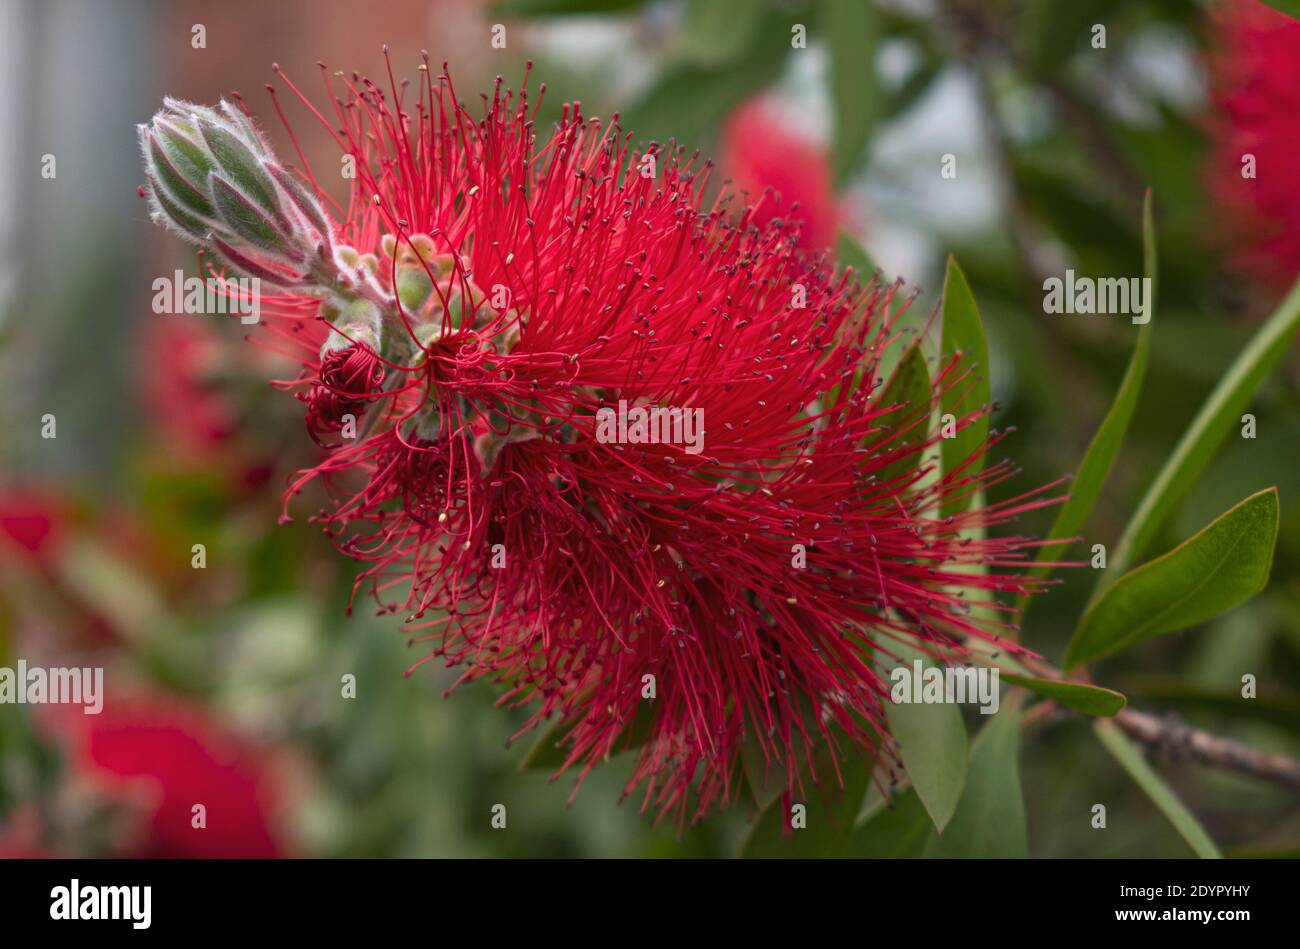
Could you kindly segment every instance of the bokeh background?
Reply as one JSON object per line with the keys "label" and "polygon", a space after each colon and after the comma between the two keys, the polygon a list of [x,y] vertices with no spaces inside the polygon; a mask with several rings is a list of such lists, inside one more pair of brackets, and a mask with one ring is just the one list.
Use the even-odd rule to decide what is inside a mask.
{"label": "bokeh background", "polygon": [[[1216,195],[1216,114],[1209,58],[1229,33],[1217,18],[1246,0],[890,0],[520,0],[495,6],[470,0],[0,0],[0,662],[105,667],[107,710],[96,719],[0,705],[0,852],[9,855],[639,856],[735,854],[749,818],[742,804],[680,835],[618,800],[631,763],[615,759],[588,779],[571,803],[572,777],[516,769],[531,736],[506,747],[520,717],[497,707],[488,685],[443,694],[455,675],[430,664],[404,678],[414,659],[392,618],[345,614],[352,569],[306,521],[309,500],[278,526],[284,479],[313,458],[298,402],[266,384],[283,368],[273,355],[242,343],[237,323],[151,313],[149,282],[195,259],[147,220],[134,132],[168,94],[205,103],[238,89],[282,150],[289,145],[264,89],[274,61],[312,96],[321,92],[317,62],[378,77],[386,42],[398,75],[414,76],[421,48],[450,65],[462,98],[472,99],[499,74],[516,84],[528,59],[547,88],[542,118],[577,98],[590,115],[616,112],[640,140],[675,138],[715,158],[722,178],[799,201],[808,244],[833,244],[839,231],[855,236],[884,274],[918,288],[917,321],[934,309],[947,253],[955,253],[970,278],[989,333],[997,425],[1018,429],[1004,447],[1023,464],[1022,489],[1074,470],[1122,375],[1137,331],[1125,318],[1045,316],[1042,279],[1070,267],[1082,275],[1139,275],[1142,191],[1154,187],[1161,262],[1157,326],[1143,402],[1088,534],[1109,544],[1207,392],[1296,273],[1241,263],[1240,229]],[[1257,440],[1232,440],[1166,526],[1165,550],[1256,489],[1279,486],[1284,520],[1271,584],[1264,594],[1198,631],[1159,640],[1101,665],[1099,678],[1144,710],[1167,712],[1264,749],[1300,753],[1300,373],[1290,357],[1256,397]],[[1032,731],[1021,756],[1034,856],[1183,856],[1186,845],[1095,742],[1086,723],[1063,716]],[[1290,854],[1300,846],[1300,813],[1292,796],[1258,781],[1163,758],[1156,765],[1229,854]],[[1058,659],[1095,576],[1076,570],[1027,614],[1024,641]],[[332,144],[300,107],[288,107],[313,165],[338,161]],[[221,816],[222,832],[183,833],[194,800]],[[1093,832],[1086,818],[1093,803],[1107,803],[1112,833]],[[1260,677],[1260,699],[1236,700],[1243,673]],[[508,830],[490,828],[492,804],[509,805]],[[1044,532],[1052,513],[1041,512],[1021,526]],[[807,48],[791,48],[793,25],[806,26]],[[355,675],[356,698],[341,697],[342,676]],[[493,25],[505,25],[505,49],[492,48]],[[205,568],[192,567],[193,544],[206,547]],[[55,416],[57,438],[41,437],[45,415]],[[940,174],[946,154],[956,158],[956,177]]]}

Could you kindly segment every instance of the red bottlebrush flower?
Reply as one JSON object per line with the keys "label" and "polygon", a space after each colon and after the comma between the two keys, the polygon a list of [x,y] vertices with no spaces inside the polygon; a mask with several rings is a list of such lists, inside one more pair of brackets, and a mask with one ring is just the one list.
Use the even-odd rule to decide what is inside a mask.
{"label": "red bottlebrush flower", "polygon": [[[345,553],[369,564],[358,583],[388,611],[401,612],[432,658],[505,685],[504,703],[531,707],[530,728],[555,715],[567,722],[566,765],[582,774],[630,741],[629,723],[646,707],[650,725],[627,792],[643,787],[645,805],[687,819],[734,795],[742,742],[752,742],[794,791],[813,756],[797,749],[828,745],[833,757],[890,753],[882,709],[889,690],[876,665],[894,658],[891,642],[919,643],[934,655],[965,657],[968,637],[1002,644],[1010,621],[991,620],[970,607],[1035,585],[1014,573],[1036,541],[970,536],[1045,503],[1036,493],[945,517],[940,507],[1011,477],[1010,461],[937,474],[928,413],[881,403],[880,353],[899,340],[889,304],[897,287],[862,286],[827,257],[797,247],[798,224],[785,217],[764,220],[730,193],[706,204],[709,170],[674,147],[634,151],[628,135],[567,105],[549,137],[539,135],[528,94],[496,88],[478,116],[457,102],[450,77],[423,70],[418,91],[324,76],[334,111],[328,121],[298,94],[357,164],[348,208],[332,234],[286,222],[264,230],[290,292],[262,303],[272,330],[291,343],[321,327],[351,343],[364,338],[385,378],[336,339],[310,338],[300,379],[311,419],[318,403],[368,399],[366,425],[292,483],[285,503],[319,479],[331,498],[318,517]],[[975,368],[954,357],[936,368],[933,396],[969,385]],[[230,130],[281,185],[288,177],[242,119]],[[229,106],[193,114],[173,101],[163,115],[168,129],[223,121]],[[251,242],[222,252],[237,270],[263,267]],[[273,188],[257,200],[266,217],[288,200]],[[172,227],[193,237],[207,226],[188,213]],[[242,220],[217,209],[214,225],[229,237]],[[182,194],[154,202],[164,216]]]}
{"label": "red bottlebrush flower", "polygon": [[1300,193],[1295,186],[1300,144],[1300,23],[1254,0],[1232,0],[1219,5],[1212,17],[1217,46],[1210,60],[1215,111],[1211,126],[1212,147],[1207,182],[1223,211],[1233,240],[1232,263],[1239,269],[1272,286],[1285,286],[1300,273]]}
{"label": "red bottlebrush flower", "polygon": [[[284,853],[274,831],[280,791],[265,756],[245,739],[212,720],[205,711],[169,697],[151,696],[107,701],[99,715],[83,715],[79,707],[56,716],[58,736],[69,744],[69,766],[76,775],[110,797],[145,808],[144,833],[127,844],[121,856],[152,858],[272,858]],[[194,827],[194,806],[203,804],[205,827]]]}
{"label": "red bottlebrush flower", "polygon": [[733,112],[724,126],[722,144],[722,167],[737,189],[745,193],[754,204],[751,221],[756,226],[763,226],[776,217],[802,222],[799,244],[817,250],[833,246],[844,217],[835,197],[831,162],[826,152],[790,130],[766,100],[760,98],[749,101]]}

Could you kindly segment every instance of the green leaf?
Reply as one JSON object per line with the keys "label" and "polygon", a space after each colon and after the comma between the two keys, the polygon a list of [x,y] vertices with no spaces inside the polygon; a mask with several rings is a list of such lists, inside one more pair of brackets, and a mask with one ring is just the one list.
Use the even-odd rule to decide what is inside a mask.
{"label": "green leaf", "polygon": [[[924,704],[919,702],[903,703],[886,703],[886,713],[890,731],[898,743],[902,764],[936,828],[942,831],[952,817],[965,787],[968,760],[966,731],[959,708],[953,703]],[[910,676],[914,662],[920,660],[925,668],[933,666],[933,661],[921,651],[907,644],[890,642],[886,648],[897,655],[901,665]]]}
{"label": "green leaf", "polygon": [[[741,762],[744,775],[759,809],[764,810],[772,807],[788,787],[786,767],[767,762],[761,745],[752,733],[748,733],[741,745]],[[802,739],[796,731],[793,739],[796,755],[802,754],[806,749]]]}
{"label": "green leaf", "polygon": [[1279,522],[1279,502],[1275,487],[1250,496],[1169,553],[1130,572],[1115,583],[1087,610],[1067,649],[1065,664],[1067,668],[1123,650],[1162,634],[1185,629],[1208,620],[1247,600],[1267,584]]}
{"label": "green leaf", "polygon": [[683,38],[683,53],[691,61],[705,65],[716,65],[733,61],[748,47],[755,32],[761,25],[765,6],[750,0],[688,0]]}
{"label": "green leaf", "polygon": [[[760,810],[770,807],[789,787],[788,765],[768,760],[765,756],[764,745],[754,727],[747,727],[741,746],[741,771]],[[799,711],[799,723],[790,725],[790,747],[784,752],[799,767],[819,753],[821,730],[818,723],[820,714],[814,704],[806,696],[794,702]],[[773,740],[781,742],[780,736],[775,736],[767,743],[770,749]],[[833,766],[827,757],[826,766]],[[810,760],[822,760],[814,757]]]}
{"label": "green leaf", "polygon": [[1019,774],[1020,715],[1014,704],[1006,704],[981,731],[971,748],[970,769],[965,791],[950,824],[943,832],[932,837],[925,853],[926,857],[1024,858],[1028,856],[1028,835],[1025,809]]}
{"label": "green leaf", "polygon": [[817,769],[818,783],[814,784],[806,773],[802,784],[808,795],[805,801],[795,797],[791,805],[802,804],[806,812],[806,827],[789,830],[789,815],[780,799],[766,808],[752,826],[741,847],[741,855],[747,857],[832,857],[849,855],[853,827],[870,783],[871,764],[853,749],[840,755],[839,764],[843,785],[838,782],[834,766],[826,753],[818,754]]}
{"label": "green leaf", "polygon": [[[967,374],[957,384],[949,387],[941,398],[941,413],[954,415],[958,421],[975,411],[981,413],[942,443],[942,462],[945,479],[969,459],[971,463],[961,474],[967,478],[976,474],[983,468],[983,456],[976,456],[988,435],[990,417],[983,411],[990,399],[987,344],[977,306],[967,281],[955,258],[949,256],[943,290],[941,364],[946,366],[953,356],[960,353],[962,357],[957,366],[958,375]],[[940,507],[943,517],[962,512],[970,503],[972,492],[959,490],[956,497],[948,497]]]}
{"label": "green leaf", "polygon": [[[862,245],[848,232],[842,231],[838,234],[835,250],[836,258],[841,267],[851,268],[855,277],[861,286],[865,287],[877,273],[878,269]],[[882,376],[889,371],[889,364],[898,362],[897,345],[891,345],[881,356],[878,372]],[[829,406],[839,404],[841,396],[841,383],[837,383],[829,392],[826,402]],[[898,292],[891,301],[891,313],[896,314],[903,307],[904,295]],[[855,375],[849,394],[856,390],[866,376],[865,370],[860,367]],[[888,282],[882,273],[880,277],[882,282]]]}
{"label": "green leaf", "polygon": [[1221,858],[1220,852],[1200,824],[1147,762],[1138,750],[1112,721],[1101,720],[1094,723],[1094,728],[1102,744],[1157,806],[1197,855],[1203,858]]}
{"label": "green leaf", "polygon": [[[1094,436],[1075,476],[1070,497],[1061,507],[1047,535],[1047,539],[1066,539],[1076,537],[1086,523],[1122,445],[1140,396],[1148,360],[1157,272],[1157,248],[1153,222],[1151,193],[1148,188],[1144,203],[1143,215],[1145,276],[1151,279],[1151,291],[1146,310],[1147,320],[1138,332],[1132,355],[1111,407]],[[1070,545],[1064,543],[1041,546],[1036,557],[1037,561],[1051,560],[1064,554]],[[1040,577],[1050,574],[1051,567],[1035,566],[1029,575]],[[1021,598],[1021,607],[1030,599],[1027,595]]]}
{"label": "green leaf", "polygon": [[671,138],[689,146],[703,146],[718,133],[721,116],[725,116],[760,89],[779,80],[791,49],[789,24],[792,16],[787,13],[763,25],[754,32],[742,53],[731,62],[711,68],[688,60],[665,67],[656,82],[624,115],[624,127],[635,130],[637,140],[665,142]]}
{"label": "green leaf", "polygon": [[836,250],[836,256],[841,265],[852,267],[861,283],[865,284],[876,270],[876,266],[860,243],[851,235],[845,232],[840,232],[837,239]]}
{"label": "green leaf", "polygon": [[830,56],[829,82],[834,114],[834,133],[832,155],[835,181],[846,181],[858,166],[871,132],[879,99],[874,80],[875,47],[880,30],[874,6],[862,0],[826,0],[824,28]]}
{"label": "green leaf", "polygon": [[881,799],[859,827],[855,829],[847,848],[849,856],[860,858],[916,858],[921,856],[933,831],[929,816],[914,789],[909,789],[897,795],[889,802]]}
{"label": "green leaf", "polygon": [[1278,11],[1293,19],[1300,20],[1300,0],[1263,0],[1264,3]]}
{"label": "green leaf", "polygon": [[567,758],[567,753],[563,747],[561,741],[573,723],[565,718],[543,729],[542,733],[521,759],[518,766],[519,771],[538,769],[558,769]]}
{"label": "green leaf", "polygon": [[[1219,382],[1148,489],[1112,553],[1110,564],[1117,576],[1143,553],[1175,506],[1184,496],[1234,428],[1258,387],[1282,358],[1300,324],[1300,281],[1297,281],[1273,315],[1257,332]],[[1104,580],[1094,601],[1106,584]]]}
{"label": "green leaf", "polygon": [[909,109],[923,97],[931,88],[933,83],[943,72],[943,60],[937,57],[929,57],[905,80],[901,86],[885,93],[878,120],[883,120],[893,118]]}
{"label": "green leaf", "polygon": [[1042,678],[1017,675],[1003,672],[999,675],[1002,681],[1025,688],[1045,698],[1085,715],[1096,717],[1108,717],[1117,714],[1126,704],[1126,697],[1117,691],[1092,685]]}
{"label": "green leaf", "polygon": [[917,448],[928,438],[931,401],[931,385],[925,359],[918,343],[914,343],[904,354],[881,395],[878,404],[882,408],[895,407],[880,423],[897,433],[882,450],[888,452],[900,452],[899,457],[882,467],[875,475],[877,484],[905,483],[921,463],[921,451]]}
{"label": "green leaf", "polygon": [[[558,770],[568,758],[569,750],[564,744],[564,740],[576,722],[571,718],[563,718],[545,729],[521,760],[518,766],[519,771],[542,769]],[[634,716],[614,746],[614,753],[620,753],[632,750],[644,744],[652,732],[653,701],[641,701],[638,705]]]}

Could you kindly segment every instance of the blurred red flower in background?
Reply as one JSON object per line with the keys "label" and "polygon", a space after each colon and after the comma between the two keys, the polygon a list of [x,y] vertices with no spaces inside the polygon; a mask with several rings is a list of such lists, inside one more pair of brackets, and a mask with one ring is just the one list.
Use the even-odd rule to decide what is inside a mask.
{"label": "blurred red flower in background", "polygon": [[25,487],[0,492],[0,554],[15,554],[38,564],[44,564],[59,541],[61,534],[61,526],[67,515],[66,506],[52,494]]}
{"label": "blurred red flower in background", "polygon": [[[99,715],[84,715],[80,706],[46,706],[37,720],[38,727],[66,751],[67,782],[89,789],[98,800],[132,814],[125,833],[111,844],[112,856],[147,858],[273,858],[286,852],[277,830],[277,818],[283,803],[283,789],[271,756],[244,737],[216,721],[209,713],[176,697],[155,694],[130,698],[109,695]],[[15,815],[0,833],[0,856],[64,855],[59,840],[41,840],[29,812]],[[203,826],[196,827],[196,805],[202,805]]]}
{"label": "blurred red flower in background", "polygon": [[210,376],[220,354],[221,340],[213,327],[191,317],[177,316],[156,316],[147,322],[144,344],[151,371],[142,375],[140,396],[151,422],[168,440],[169,447],[184,460],[192,463],[212,458],[229,442],[235,425],[235,414],[225,394]]}
{"label": "blurred red flower in background", "polygon": [[1210,61],[1215,112],[1211,120],[1212,149],[1208,177],[1209,188],[1221,207],[1233,244],[1230,259],[1236,268],[1272,286],[1288,284],[1300,270],[1300,190],[1295,186],[1300,160],[1300,23],[1254,0],[1234,0],[1218,7],[1211,16],[1217,44]]}
{"label": "blurred red flower in background", "polygon": [[[737,190],[745,192],[756,207],[750,219],[755,226],[762,227],[775,218],[800,221],[803,225],[797,242],[806,249],[819,250],[833,245],[845,216],[835,197],[831,162],[826,152],[811,141],[791,131],[772,103],[762,97],[745,103],[733,112],[724,124],[721,154],[721,168]],[[775,194],[763,194],[769,187]]]}

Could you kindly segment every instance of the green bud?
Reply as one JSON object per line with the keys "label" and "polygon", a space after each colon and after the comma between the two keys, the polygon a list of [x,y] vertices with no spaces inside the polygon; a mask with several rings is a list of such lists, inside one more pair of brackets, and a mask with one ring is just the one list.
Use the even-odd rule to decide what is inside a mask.
{"label": "green bud", "polygon": [[294,175],[274,164],[269,164],[267,168],[268,172],[288,196],[292,207],[307,226],[316,232],[319,242],[328,254],[333,244],[333,227],[321,204],[303,185]]}
{"label": "green bud", "polygon": [[443,333],[443,327],[440,321],[417,324],[414,328],[415,339],[421,350],[427,349],[439,341]]}
{"label": "green bud", "polygon": [[331,352],[349,348],[354,345],[364,345],[377,353],[381,352],[380,337],[373,327],[365,323],[353,323],[345,321],[337,326],[322,346],[320,353],[322,359]]}
{"label": "green bud", "polygon": [[422,308],[433,292],[434,284],[422,267],[404,267],[398,270],[395,282],[396,294],[402,305],[408,311],[417,312]]}
{"label": "green bud", "polygon": [[[202,188],[202,180],[194,181],[187,177],[177,160],[183,158],[176,149],[166,148],[161,137],[146,129],[143,133],[149,167],[152,177],[163,185],[170,196],[192,213],[210,220],[214,214],[213,206]],[[189,163],[185,161],[186,170],[193,170]]]}
{"label": "green bud", "polygon": [[[252,121],[238,106],[226,101],[210,107],[168,98],[149,124],[139,126],[139,140],[146,171],[153,219],[192,242],[218,252],[220,257],[249,273],[267,273],[281,284],[302,286],[301,280],[311,268],[308,262],[332,251],[332,224],[317,199],[291,174],[281,167]],[[295,271],[294,275],[279,275],[276,265]]]}
{"label": "green bud", "polygon": [[336,323],[342,314],[344,304],[337,300],[337,298],[330,298],[322,301],[319,310],[319,315],[329,323]]}
{"label": "green bud", "polygon": [[219,219],[228,229],[253,247],[276,254],[291,256],[292,249],[274,221],[234,185],[214,172],[209,176],[209,184]]}
{"label": "green bud", "polygon": [[425,263],[431,263],[435,255],[435,246],[431,237],[425,234],[416,234],[411,236],[408,251],[413,251],[416,256]]}
{"label": "green bud", "polygon": [[366,299],[358,298],[351,300],[344,305],[335,324],[341,328],[352,327],[363,327],[369,336],[373,336],[375,343],[374,347],[378,353],[384,336],[382,315],[378,306]]}
{"label": "green bud", "polygon": [[166,116],[160,112],[151,126],[169,159],[186,179],[196,187],[200,187],[206,180],[208,175],[215,167],[210,157],[199,143],[197,131],[181,119]]}
{"label": "green bud", "polygon": [[459,293],[455,293],[448,301],[448,310],[447,314],[450,325],[457,330],[461,329],[468,315],[464,302],[464,297]]}
{"label": "green bud", "polygon": [[205,144],[227,178],[262,209],[268,215],[279,214],[280,204],[275,184],[262,166],[263,159],[249,144],[229,129],[221,127],[207,120],[199,120],[198,128]]}

